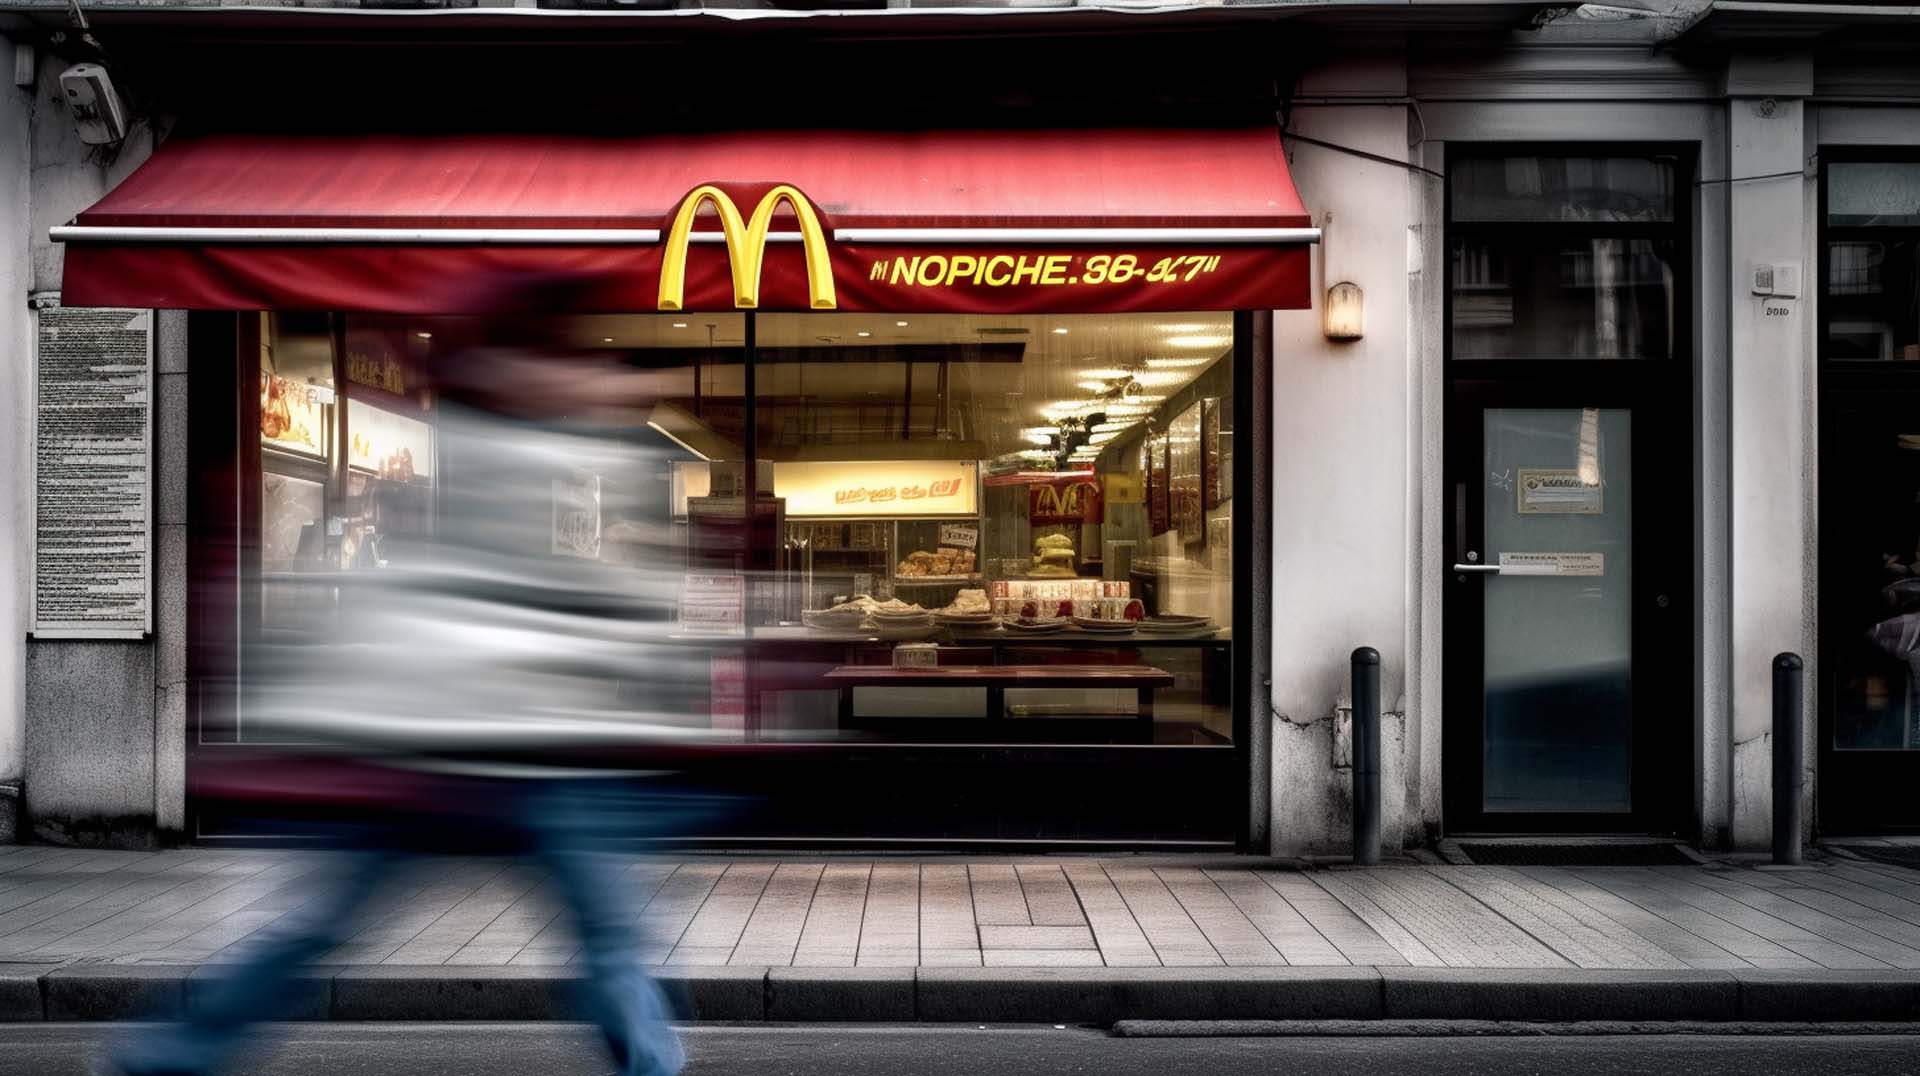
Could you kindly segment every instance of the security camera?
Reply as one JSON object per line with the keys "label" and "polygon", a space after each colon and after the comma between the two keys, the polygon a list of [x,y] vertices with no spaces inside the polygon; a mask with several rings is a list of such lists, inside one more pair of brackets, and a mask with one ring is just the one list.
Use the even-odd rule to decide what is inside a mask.
{"label": "security camera", "polygon": [[110,145],[120,143],[127,134],[126,114],[120,98],[105,67],[92,63],[79,63],[61,72],[60,82],[71,110],[80,140],[87,145]]}

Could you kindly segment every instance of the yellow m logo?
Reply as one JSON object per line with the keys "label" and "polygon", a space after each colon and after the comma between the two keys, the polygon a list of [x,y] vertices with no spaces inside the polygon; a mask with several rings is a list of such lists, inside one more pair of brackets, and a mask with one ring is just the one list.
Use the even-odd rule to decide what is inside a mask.
{"label": "yellow m logo", "polygon": [[775,186],[762,197],[749,220],[745,221],[729,195],[712,185],[703,185],[691,191],[680,207],[671,228],[663,256],[658,294],[658,310],[671,311],[683,310],[687,258],[694,220],[702,205],[711,201],[719,216],[731,268],[736,308],[756,308],[764,256],[775,209],[783,200],[794,209],[805,254],[810,306],[814,309],[835,309],[836,299],[829,255],[820,221],[806,198],[790,185]]}

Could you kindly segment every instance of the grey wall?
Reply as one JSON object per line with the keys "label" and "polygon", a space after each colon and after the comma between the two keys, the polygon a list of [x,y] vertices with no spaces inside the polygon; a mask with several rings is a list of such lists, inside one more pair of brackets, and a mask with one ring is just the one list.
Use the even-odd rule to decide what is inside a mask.
{"label": "grey wall", "polygon": [[[0,689],[15,669],[24,671],[23,806],[34,839],[140,848],[168,838],[184,826],[185,415],[185,316],[174,311],[157,318],[154,432],[155,472],[155,633],[145,641],[26,641],[22,657],[0,656]],[[15,90],[0,115],[0,133],[18,153],[0,152],[0,161],[30,163],[30,180],[9,198],[6,171],[0,171],[0,206],[21,220],[11,233],[0,224],[8,252],[7,319],[24,308],[25,293],[59,290],[62,250],[47,239],[47,229],[89,206],[148,156],[151,128],[140,124],[121,147],[104,150],[79,143],[56,79],[65,62],[42,54],[33,91]],[[28,626],[27,521],[22,519],[11,552],[0,536],[0,551],[19,574],[10,588],[12,639],[23,639]],[[8,365],[30,383],[31,352],[24,327]],[[0,472],[30,482],[29,448],[23,431],[11,449],[23,462]],[[0,781],[7,757],[5,704],[0,701]],[[5,399],[25,401],[26,393],[0,392]],[[16,136],[8,128],[17,121],[28,125]],[[9,447],[0,447],[0,465],[8,459]]]}
{"label": "grey wall", "polygon": [[[0,505],[17,506],[15,511],[0,513],[0,842],[13,841],[18,833],[19,790],[26,766],[24,650],[30,554],[28,513],[16,509],[28,503],[31,489],[31,317],[26,299],[30,284],[27,260],[29,218],[31,88],[15,87],[10,80],[0,87],[0,337]],[[12,60],[13,42],[0,36],[0,58]]]}

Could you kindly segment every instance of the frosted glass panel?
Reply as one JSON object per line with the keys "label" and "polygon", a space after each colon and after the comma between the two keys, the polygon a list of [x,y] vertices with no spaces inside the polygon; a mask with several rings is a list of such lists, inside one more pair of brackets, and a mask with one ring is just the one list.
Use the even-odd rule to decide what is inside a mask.
{"label": "frosted glass panel", "polygon": [[1485,477],[1484,540],[1487,562],[1503,568],[1485,579],[1485,720],[1483,809],[1489,812],[1623,812],[1630,809],[1630,703],[1632,624],[1631,415],[1624,409],[1487,409],[1484,413]]}

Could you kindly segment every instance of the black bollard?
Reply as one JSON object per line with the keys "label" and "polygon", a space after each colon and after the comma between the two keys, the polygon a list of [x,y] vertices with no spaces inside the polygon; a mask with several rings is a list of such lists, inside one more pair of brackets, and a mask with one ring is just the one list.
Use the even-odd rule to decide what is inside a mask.
{"label": "black bollard", "polygon": [[1380,858],[1381,837],[1380,654],[1370,646],[1353,650],[1351,658],[1352,699],[1353,859],[1357,865],[1377,865]]}
{"label": "black bollard", "polygon": [[1773,711],[1773,860],[1777,865],[1800,865],[1802,861],[1801,837],[1803,812],[1804,766],[1801,713],[1803,662],[1797,654],[1785,652],[1776,656],[1773,663],[1772,699]]}

